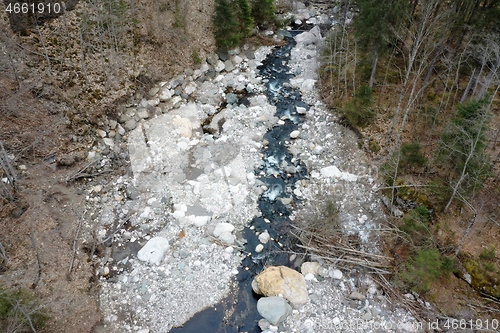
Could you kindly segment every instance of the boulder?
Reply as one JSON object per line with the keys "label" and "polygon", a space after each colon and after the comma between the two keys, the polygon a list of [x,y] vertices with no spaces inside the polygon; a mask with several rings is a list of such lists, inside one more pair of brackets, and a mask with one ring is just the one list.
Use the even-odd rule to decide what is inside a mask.
{"label": "boulder", "polygon": [[163,237],[154,237],[150,239],[138,253],[137,256],[139,260],[147,262],[151,264],[159,264],[163,259],[166,253],[169,249],[169,243],[167,239]]}
{"label": "boulder", "polygon": [[314,26],[310,31],[306,32],[300,34],[295,37],[295,41],[298,43],[301,43],[305,45],[316,44],[320,43],[321,39],[322,39],[321,32],[319,26]]}
{"label": "boulder", "polygon": [[252,289],[258,294],[266,296],[274,296],[281,295],[295,307],[304,304],[308,301],[308,293],[304,276],[298,272],[285,266],[271,266],[266,269],[257,276],[255,278],[252,282]]}
{"label": "boulder", "polygon": [[275,296],[269,297],[263,297],[258,300],[257,305],[257,309],[260,315],[272,324],[276,325],[284,321],[292,312],[292,308],[284,298]]}
{"label": "boulder", "polygon": [[318,275],[319,267],[320,269],[320,264],[317,262],[304,262],[301,266],[301,271],[302,275],[306,276],[307,274]]}

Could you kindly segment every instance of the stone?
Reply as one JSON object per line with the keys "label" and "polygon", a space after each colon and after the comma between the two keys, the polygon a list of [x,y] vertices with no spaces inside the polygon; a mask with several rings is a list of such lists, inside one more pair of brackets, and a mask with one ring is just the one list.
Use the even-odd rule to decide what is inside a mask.
{"label": "stone", "polygon": [[149,95],[151,96],[155,96],[159,91],[159,87],[154,87],[149,90]]}
{"label": "stone", "polygon": [[107,146],[112,148],[113,146],[114,148],[114,140],[111,138],[104,138],[103,141]]}
{"label": "stone", "polygon": [[321,176],[326,177],[334,177],[338,178],[341,177],[342,173],[341,172],[337,167],[332,165],[332,166],[325,167],[321,169],[320,168],[320,172]]}
{"label": "stone", "polygon": [[146,119],[150,117],[149,111],[146,109],[142,108],[138,110],[137,113],[138,116],[143,119]]}
{"label": "stone", "polygon": [[295,139],[296,137],[297,139],[300,134],[300,131],[296,130],[292,131],[290,134],[290,138]]}
{"label": "stone", "polygon": [[127,130],[130,131],[134,130],[137,126],[137,123],[134,118],[133,120],[132,118],[126,121],[123,127]]}
{"label": "stone", "polygon": [[102,138],[105,138],[107,135],[106,131],[100,129],[96,129],[96,133]]}
{"label": "stone", "polygon": [[159,98],[161,102],[164,102],[170,99],[173,95],[173,91],[167,88],[168,87],[163,87],[159,95]]}
{"label": "stone", "polygon": [[342,279],[343,275],[342,271],[341,271],[337,269],[331,269],[330,271],[329,269],[328,275],[332,278],[338,280]]}
{"label": "stone", "polygon": [[159,264],[163,259],[166,253],[170,249],[169,243],[167,238],[161,237],[154,237],[150,239],[138,253],[137,256],[139,260],[147,262],[151,264]]}
{"label": "stone", "polygon": [[356,291],[354,291],[350,294],[349,298],[355,300],[364,300],[367,298],[364,295]]}
{"label": "stone", "polygon": [[215,65],[219,59],[219,56],[217,54],[213,54],[207,57],[207,63],[213,66],[215,66]]}
{"label": "stone", "polygon": [[307,303],[308,299],[308,293],[306,283],[303,275],[294,270],[284,266],[270,266],[258,275],[255,278],[252,282],[252,289],[258,294],[266,296],[272,296],[281,295],[295,307]]}
{"label": "stone", "polygon": [[262,244],[267,244],[270,239],[270,235],[267,230],[265,231],[258,236],[259,240]]}
{"label": "stone", "polygon": [[306,276],[307,274],[318,275],[319,267],[320,269],[320,264],[317,262],[304,262],[301,266],[301,271],[302,275]]}
{"label": "stone", "polygon": [[236,94],[232,93],[228,93],[226,96],[226,102],[229,104],[236,104],[238,102],[238,98]]}
{"label": "stone", "polygon": [[213,236],[217,238],[224,243],[229,244],[233,244],[235,240],[235,236],[232,233],[235,229],[233,225],[229,223],[218,223],[215,227],[213,232]]}
{"label": "stone", "polygon": [[303,107],[296,107],[297,113],[300,114],[305,114],[307,113],[307,109]]}
{"label": "stone", "polygon": [[218,60],[214,67],[214,70],[215,68],[216,72],[220,72],[224,70],[225,68],[225,63],[220,60]]}
{"label": "stone", "polygon": [[275,296],[269,297],[263,297],[258,300],[257,305],[257,310],[261,316],[272,324],[276,325],[284,321],[292,312],[292,308],[284,298]]}
{"label": "stone", "polygon": [[262,244],[258,244],[255,249],[255,252],[258,253],[259,253],[263,251],[264,247]]}
{"label": "stone", "polygon": [[300,87],[301,92],[304,93],[311,92],[314,88],[314,86],[316,82],[316,80],[312,79],[307,79],[303,81]]}
{"label": "stone", "polygon": [[237,55],[235,55],[232,60],[234,61],[232,62],[236,65],[239,65],[243,60],[243,58]]}
{"label": "stone", "polygon": [[188,96],[192,94],[192,93],[196,91],[197,87],[197,86],[196,82],[192,81],[185,87],[184,91]]}
{"label": "stone", "polygon": [[226,72],[230,72],[234,70],[235,68],[235,67],[231,61],[230,60],[226,60],[224,63]]}
{"label": "stone", "polygon": [[295,38],[295,42],[304,44],[305,46],[313,44],[317,44],[316,45],[320,43],[322,38],[321,33],[319,26],[316,25],[316,26],[311,29],[310,31],[304,32],[296,36]]}

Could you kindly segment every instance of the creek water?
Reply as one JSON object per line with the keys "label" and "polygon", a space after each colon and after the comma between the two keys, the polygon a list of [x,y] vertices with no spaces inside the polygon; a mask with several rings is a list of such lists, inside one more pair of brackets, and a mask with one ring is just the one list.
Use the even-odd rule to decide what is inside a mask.
{"label": "creek water", "polygon": [[[237,293],[232,293],[217,304],[198,313],[181,327],[174,328],[169,332],[182,333],[216,332],[235,333],[240,332],[261,333],[258,322],[262,317],[257,313],[257,301],[260,296],[253,293],[251,286],[252,279],[267,266],[278,265],[293,266],[289,259],[291,252],[299,252],[293,243],[297,242],[290,236],[291,226],[290,216],[291,212],[282,200],[297,199],[293,193],[295,183],[307,176],[307,169],[301,161],[294,158],[287,148],[291,132],[298,130],[305,117],[297,113],[297,107],[302,107],[308,110],[310,106],[303,102],[299,91],[290,87],[289,81],[293,76],[288,65],[295,42],[293,38],[285,37],[286,45],[275,47],[258,68],[266,88],[265,93],[270,103],[276,106],[276,116],[285,122],[281,125],[275,126],[264,135],[267,145],[262,149],[263,159],[259,168],[255,171],[256,175],[265,185],[267,189],[260,197],[258,203],[261,215],[253,218],[249,226],[242,231],[242,237],[246,240],[245,251],[246,255],[236,277]],[[266,229],[272,238],[259,254],[254,250],[260,243],[256,233],[264,232]],[[301,32],[291,33],[295,35]]]}

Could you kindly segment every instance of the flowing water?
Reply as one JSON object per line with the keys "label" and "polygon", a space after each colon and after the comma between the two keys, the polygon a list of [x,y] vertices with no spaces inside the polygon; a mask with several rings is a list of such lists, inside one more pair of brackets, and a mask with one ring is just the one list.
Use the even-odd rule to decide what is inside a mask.
{"label": "flowing water", "polygon": [[[247,242],[244,249],[247,255],[244,259],[237,275],[237,293],[230,295],[214,306],[201,311],[181,327],[173,329],[169,332],[183,333],[194,332],[238,332],[261,333],[258,322],[261,318],[257,311],[256,304],[259,296],[253,293],[251,283],[254,277],[263,270],[264,266],[279,265],[290,266],[290,252],[298,250],[294,246],[294,239],[290,237],[290,211],[281,199],[289,200],[292,196],[296,200],[293,193],[295,183],[307,176],[307,169],[301,161],[294,158],[287,148],[291,132],[298,129],[304,120],[302,115],[298,114],[296,108],[301,107],[309,109],[309,105],[302,101],[299,91],[291,88],[288,82],[293,77],[288,66],[290,55],[295,44],[294,38],[286,37],[286,45],[274,48],[258,69],[266,87],[266,95],[270,103],[276,106],[276,116],[285,122],[281,125],[275,126],[264,135],[267,144],[262,150],[264,158],[259,169],[254,172],[267,188],[258,201],[261,216],[253,218],[249,226],[243,230],[242,235]],[[257,253],[255,249],[259,242],[256,232],[264,232],[266,229],[273,240],[265,244],[263,252]]]}

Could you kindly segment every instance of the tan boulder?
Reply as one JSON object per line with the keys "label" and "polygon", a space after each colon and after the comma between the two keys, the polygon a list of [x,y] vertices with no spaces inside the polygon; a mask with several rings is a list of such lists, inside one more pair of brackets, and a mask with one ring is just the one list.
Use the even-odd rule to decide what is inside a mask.
{"label": "tan boulder", "polygon": [[266,296],[276,296],[281,295],[295,307],[304,304],[308,301],[308,295],[306,283],[303,275],[294,270],[284,266],[273,266],[266,269],[257,276],[255,278],[252,282],[252,289],[258,294]]}

